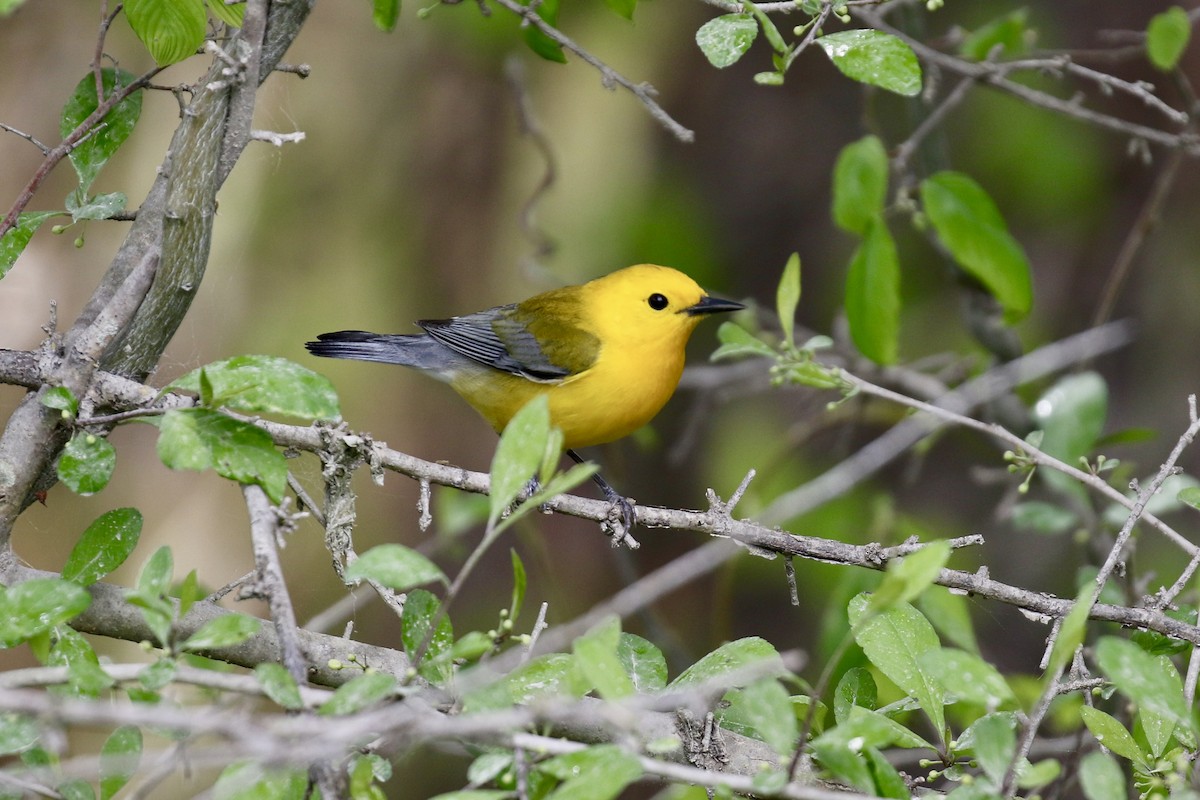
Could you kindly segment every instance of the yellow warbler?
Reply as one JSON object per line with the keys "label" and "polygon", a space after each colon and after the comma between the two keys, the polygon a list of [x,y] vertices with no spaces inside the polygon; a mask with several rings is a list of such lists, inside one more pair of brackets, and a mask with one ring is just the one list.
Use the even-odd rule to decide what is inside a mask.
{"label": "yellow warbler", "polygon": [[[317,356],[392,363],[417,368],[447,382],[499,432],[519,409],[539,393],[547,395],[552,423],[563,431],[565,449],[579,461],[573,449],[603,443],[626,436],[651,420],[674,393],[683,369],[686,343],[702,316],[741,308],[741,303],[710,297],[689,276],[668,267],[644,264],[629,267],[581,285],[552,290],[520,302],[449,319],[417,321],[424,334],[377,334],[360,331],[327,332],[305,346]],[[607,484],[598,480],[611,502],[623,502]]]}

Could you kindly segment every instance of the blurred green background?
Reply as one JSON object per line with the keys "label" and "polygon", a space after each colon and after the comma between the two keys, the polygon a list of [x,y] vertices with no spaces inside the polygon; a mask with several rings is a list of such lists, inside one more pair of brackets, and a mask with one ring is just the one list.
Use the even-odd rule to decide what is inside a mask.
{"label": "blurred green background", "polygon": [[[917,103],[870,91],[842,77],[815,48],[800,58],[781,89],[755,86],[752,75],[771,66],[762,41],[734,68],[714,70],[693,43],[696,28],[718,12],[699,3],[646,0],[629,24],[597,2],[565,3],[559,22],[568,34],[630,79],[654,84],[663,107],[697,134],[690,146],[672,140],[628,93],[605,91],[596,72],[574,57],[567,66],[542,62],[523,48],[515,20],[501,9],[485,19],[474,3],[435,7],[423,21],[410,3],[392,35],[373,29],[367,3],[320,3],[286,62],[311,64],[312,76],[274,75],[259,96],[257,128],[307,134],[301,145],[249,147],[222,192],[207,280],[153,380],[159,386],[202,363],[242,353],[282,355],[325,373],[337,384],[348,425],[417,456],[485,470],[496,440],[487,426],[443,385],[399,368],[312,359],[302,344],[319,332],[349,328],[409,333],[413,319],[466,313],[643,261],[676,265],[717,294],[773,305],[775,283],[791,251],[804,259],[800,323],[820,332],[837,331],[845,266],[855,243],[829,222],[830,175],[839,148],[871,131],[897,145],[921,116]],[[932,165],[970,173],[993,195],[1034,266],[1036,307],[1017,330],[1026,350],[1088,327],[1119,248],[1165,155],[1151,147],[1153,164],[1131,155],[1127,141],[979,87],[932,141]],[[738,512],[745,516],[851,453],[902,414],[875,404],[825,411],[831,396],[806,389],[770,390],[763,375],[713,397],[682,391],[646,433],[595,452],[612,484],[642,503],[699,508],[707,486],[727,497],[750,467],[760,472]],[[984,533],[989,544],[951,561],[963,570],[987,563],[993,578],[1060,594],[1073,594],[1077,567],[1094,555],[1082,538],[1018,532],[1006,519],[1015,486],[992,443],[952,430],[849,496],[787,527],[795,532],[859,542]],[[1198,388],[1200,214],[1195,164],[1186,162],[1114,314],[1138,322],[1135,344],[1094,364],[1110,383],[1110,432],[1133,426],[1156,428],[1157,440],[1105,450],[1148,475],[1186,425],[1186,396]],[[33,565],[57,570],[85,524],[110,507],[137,505],[146,516],[145,541],[116,580],[126,582],[157,545],[171,544],[180,575],[193,568],[214,588],[251,570],[245,511],[237,488],[212,474],[171,473],[155,459],[153,431],[133,423],[113,433],[120,457],[114,483],[97,498],[77,498],[60,486],[20,521],[15,547]],[[551,624],[568,621],[641,575],[706,541],[700,534],[643,530],[636,553],[614,553],[592,524],[540,515],[492,551],[455,613],[459,629],[492,625],[510,590],[509,546],[518,549],[530,571],[529,618],[545,599]],[[672,595],[656,606],[657,621],[629,620],[627,629],[648,633],[680,667],[729,638],[759,634],[782,649],[812,647],[822,615],[845,612],[835,584],[862,577],[829,565],[799,564],[801,607],[790,607],[781,565],[744,555],[719,573]],[[53,143],[62,103],[88,68],[99,14],[90,4],[30,2],[0,24],[0,120]],[[88,222],[82,249],[44,229],[0,286],[0,348],[35,348],[53,300],[66,328],[98,280],[127,225]],[[891,220],[901,245],[904,303],[901,358],[909,363],[949,351],[974,369],[988,362],[963,325],[962,298],[946,262],[899,215]],[[451,570],[477,539],[477,527],[447,536],[469,499],[438,491],[432,530],[418,530],[415,483],[394,475],[378,488],[362,475],[356,547],[392,541],[428,548]],[[1072,1],[1028,4],[1038,48],[1096,48],[1105,30],[1138,30],[1169,2]],[[146,97],[141,123],[94,188],[126,191],[134,208],[148,187],[178,118],[174,98],[162,92]],[[301,620],[342,596],[315,523],[294,535],[283,557]],[[1014,671],[1035,671],[1046,631],[1003,606],[975,605],[985,656]],[[522,227],[522,209],[548,168],[534,140],[522,133],[505,63],[518,62],[529,104],[554,154],[554,183],[535,207],[536,235]],[[925,39],[938,43],[1016,6],[957,0],[924,19]],[[0,138],[0,198],[14,198],[41,160],[31,144],[5,133]],[[1162,120],[1132,99],[1035,76],[1027,79],[1064,97],[1085,88],[1104,110],[1153,125]],[[369,601],[352,614],[359,637],[393,646],[400,642],[395,620]],[[149,66],[148,56],[119,19],[106,49],[135,74]],[[1154,80],[1176,108],[1187,101],[1142,58],[1104,66],[1127,80]],[[1148,536],[1136,559],[1173,580],[1183,562]],[[29,208],[56,208],[74,183],[63,164]],[[168,69],[158,84],[194,82],[204,66],[198,57]],[[715,346],[715,324],[695,335],[690,360],[698,365]],[[0,413],[6,416],[22,392],[0,386]],[[306,457],[296,469],[318,491],[316,464]],[[1182,71],[1200,78],[1200,60],[1193,46]],[[110,646],[115,658],[133,657],[133,647]],[[555,245],[550,255],[537,254],[542,235]],[[957,79],[927,72],[944,89]]]}

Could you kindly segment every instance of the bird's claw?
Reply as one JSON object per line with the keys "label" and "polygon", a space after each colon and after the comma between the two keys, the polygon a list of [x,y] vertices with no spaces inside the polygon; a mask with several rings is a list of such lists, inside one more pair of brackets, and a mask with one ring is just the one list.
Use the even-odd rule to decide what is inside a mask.
{"label": "bird's claw", "polygon": [[641,545],[631,534],[636,522],[635,502],[631,499],[613,492],[605,492],[606,498],[611,504],[607,517],[601,523],[601,527],[605,534],[611,537],[614,548],[623,544],[631,549],[637,549]]}

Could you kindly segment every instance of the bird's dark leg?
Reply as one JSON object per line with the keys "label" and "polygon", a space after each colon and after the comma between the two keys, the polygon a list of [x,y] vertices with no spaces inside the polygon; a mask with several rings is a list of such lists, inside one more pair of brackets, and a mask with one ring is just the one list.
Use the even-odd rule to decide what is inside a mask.
{"label": "bird's dark leg", "polygon": [[[636,520],[633,501],[617,492],[598,472],[591,477],[603,494],[606,500],[613,505],[620,518],[619,521],[624,531],[616,531],[613,526],[605,523],[611,534],[615,536],[617,541],[621,541],[631,533],[634,527]],[[578,463],[584,463],[585,459],[572,449],[567,449],[565,453]]]}

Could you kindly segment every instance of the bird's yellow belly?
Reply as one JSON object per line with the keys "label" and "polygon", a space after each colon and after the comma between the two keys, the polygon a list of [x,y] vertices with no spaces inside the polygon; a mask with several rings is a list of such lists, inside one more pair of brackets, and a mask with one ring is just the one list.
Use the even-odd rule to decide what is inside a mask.
{"label": "bird's yellow belly", "polygon": [[492,373],[486,376],[464,375],[452,381],[451,386],[486,419],[497,432],[502,431],[514,414],[537,395],[547,394],[552,423],[563,431],[565,448],[580,448],[613,441],[630,434],[650,421],[671,397],[678,383],[683,363],[681,358],[663,363],[646,363],[634,365],[627,369],[607,364],[601,358],[592,369],[558,383],[539,383],[514,375]]}

